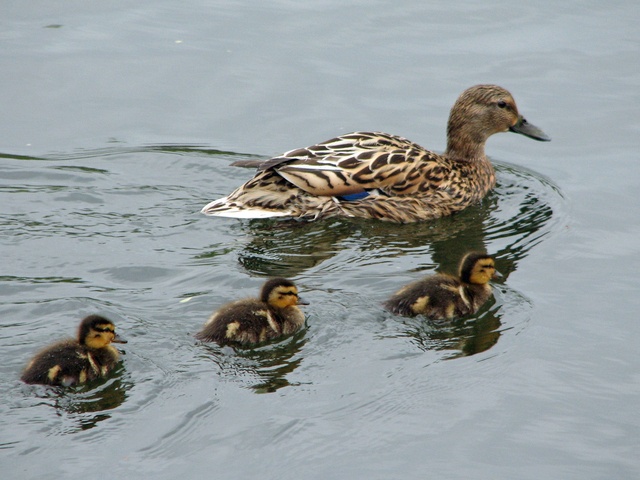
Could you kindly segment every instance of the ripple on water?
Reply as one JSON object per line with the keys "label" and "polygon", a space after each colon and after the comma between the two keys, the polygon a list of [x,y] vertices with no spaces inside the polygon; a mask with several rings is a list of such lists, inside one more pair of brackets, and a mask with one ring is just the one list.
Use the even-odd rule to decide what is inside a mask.
{"label": "ripple on water", "polygon": [[342,263],[356,275],[358,268],[369,264],[394,266],[395,259],[419,256],[422,262],[430,256],[434,264],[455,271],[459,258],[470,249],[486,250],[497,256],[500,269],[506,275],[515,269],[514,263],[520,259],[544,237],[550,234],[566,216],[564,200],[557,187],[544,177],[520,167],[497,163],[498,185],[482,203],[457,214],[434,221],[402,225],[355,219],[331,219],[309,223],[291,221],[259,220],[236,223],[232,228],[236,235],[245,239],[238,254],[239,261],[249,272],[264,275],[299,275],[319,267],[326,269],[337,268],[330,260],[342,254]]}
{"label": "ripple on water", "polygon": [[[563,226],[566,219],[566,207],[564,199],[558,188],[548,179],[524,168],[503,163],[496,163],[498,184],[482,203],[455,215],[431,222],[403,225],[354,219],[329,219],[314,223],[262,220],[235,223],[229,228],[243,241],[238,250],[238,261],[249,273],[264,276],[279,275],[302,278],[301,285],[312,284],[316,290],[336,291],[327,301],[367,310],[375,317],[377,304],[400,286],[435,270],[455,272],[460,258],[469,250],[484,250],[495,256],[497,267],[504,277],[495,284],[500,294],[474,316],[446,325],[437,325],[418,320],[400,322],[400,334],[412,337],[416,348],[447,352],[446,358],[475,354],[491,349],[498,341],[503,332],[524,327],[532,306],[525,293],[516,292],[508,287],[508,277],[536,245]],[[350,292],[356,293],[365,299],[362,306],[350,304],[353,300],[344,296]],[[323,305],[315,308],[315,314],[322,318]]]}
{"label": "ripple on water", "polygon": [[[122,363],[115,368],[107,379],[101,379],[79,386],[68,388],[21,384],[19,390],[23,395],[17,396],[14,400],[21,408],[25,409],[23,416],[27,413],[28,423],[39,425],[39,431],[47,436],[57,436],[80,432],[92,429],[104,421],[112,417],[111,411],[116,409],[125,403],[133,386],[126,374]],[[46,410],[42,410],[43,405],[57,412],[52,416],[46,415]],[[100,440],[94,437],[94,441]]]}
{"label": "ripple on water", "polygon": [[[76,166],[52,169],[41,165],[36,180],[26,187],[7,186],[11,194],[30,196],[31,200],[0,216],[5,232],[22,236],[35,253],[56,238],[56,266],[17,276],[14,271],[0,278],[4,291],[21,296],[42,321],[14,328],[23,333],[11,336],[10,347],[25,350],[24,332],[32,333],[55,312],[78,309],[78,301],[123,314],[122,331],[129,339],[122,367],[103,383],[65,392],[51,391],[35,404],[27,403],[20,421],[36,425],[47,435],[86,435],[86,442],[98,442],[111,431],[136,418],[154,418],[158,410],[175,417],[167,428],[143,426],[139,434],[157,433],[158,442],[148,441],[136,454],[159,459],[181,449],[198,435],[215,440],[225,433],[199,433],[195,426],[224,407],[215,396],[204,399],[195,394],[180,412],[171,412],[162,402],[172,403],[192,384],[220,389],[223,397],[248,393],[297,392],[336,388],[335,404],[303,419],[270,416],[276,444],[291,435],[303,436],[306,428],[333,419],[337,428],[328,435],[342,436],[339,426],[353,416],[379,422],[392,430],[401,413],[422,404],[430,391],[455,387],[436,376],[424,376],[424,368],[439,369],[443,365],[463,365],[447,373],[458,378],[457,387],[474,379],[464,376],[464,358],[482,353],[485,360],[513,348],[515,335],[527,327],[534,306],[525,294],[509,287],[509,276],[536,245],[558,231],[566,220],[566,206],[560,191],[544,177],[517,166],[497,163],[498,186],[481,204],[437,221],[405,225],[354,219],[329,219],[313,223],[270,221],[230,221],[202,218],[177,222],[201,202],[171,178],[139,185],[123,175],[125,169],[116,163],[104,168]],[[219,304],[237,297],[253,295],[264,277],[277,275],[293,278],[307,301],[307,328],[285,340],[254,349],[234,349],[196,343],[191,336]],[[437,270],[454,272],[460,257],[473,248],[495,254],[503,279],[494,285],[495,296],[478,314],[446,324],[393,316],[382,310],[380,303],[402,285]],[[193,180],[193,168],[204,171],[204,162],[183,172],[186,185]],[[354,392],[368,388],[372,378],[383,378],[365,397]],[[227,191],[225,176],[211,188]],[[104,246],[109,255],[96,255],[96,245]],[[109,152],[110,160],[133,154]],[[64,421],[45,415],[53,408]],[[135,194],[144,198],[144,204],[130,201]],[[237,433],[238,439],[252,426],[248,424]],[[64,298],[73,303],[62,306],[56,298]],[[48,205],[48,209],[34,210],[34,204]],[[36,310],[46,300],[49,311]],[[8,296],[3,312],[13,307]],[[110,180],[97,190],[92,184]],[[195,301],[179,303],[191,295]],[[89,293],[83,300],[78,289]],[[259,399],[278,397],[248,395]],[[302,451],[302,443],[290,451]],[[109,429],[93,428],[108,423]],[[58,190],[57,182],[69,184]]]}
{"label": "ripple on water", "polygon": [[257,393],[270,393],[291,385],[287,376],[299,366],[302,360],[301,352],[307,341],[305,337],[306,331],[304,328],[291,337],[255,348],[229,347],[220,347],[215,344],[203,344],[202,346],[208,357],[217,367],[218,381],[237,383],[251,389]]}

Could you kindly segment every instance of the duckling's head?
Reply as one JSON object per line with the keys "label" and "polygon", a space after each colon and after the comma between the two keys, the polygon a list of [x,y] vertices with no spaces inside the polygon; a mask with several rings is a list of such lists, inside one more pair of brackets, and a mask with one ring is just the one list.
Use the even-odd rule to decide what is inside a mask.
{"label": "duckling's head", "polygon": [[93,349],[98,349],[106,347],[111,343],[127,343],[127,341],[118,336],[115,331],[115,326],[113,322],[106,318],[98,315],[91,315],[82,320],[79,327],[78,336],[79,343]]}
{"label": "duckling's head", "polygon": [[281,309],[306,303],[300,300],[297,288],[292,281],[282,278],[274,278],[267,281],[263,286],[261,292],[261,300],[272,307]]}
{"label": "duckling's head", "polygon": [[493,258],[486,254],[475,252],[470,252],[462,260],[460,264],[460,278],[462,282],[467,283],[481,285],[487,284],[490,280],[496,276],[495,262]]}
{"label": "duckling's head", "polygon": [[464,91],[458,98],[451,110],[448,125],[448,139],[447,154],[464,159],[473,159],[484,155],[484,144],[488,137],[496,133],[510,131],[521,134],[540,141],[549,141],[550,139],[542,130],[529,123],[519,114],[515,101],[510,93],[505,89],[496,85],[476,85]]}

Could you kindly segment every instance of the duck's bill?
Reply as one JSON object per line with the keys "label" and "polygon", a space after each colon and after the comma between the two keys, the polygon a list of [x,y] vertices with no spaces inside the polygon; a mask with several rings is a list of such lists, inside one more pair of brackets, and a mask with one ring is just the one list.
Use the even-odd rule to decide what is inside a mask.
{"label": "duck's bill", "polygon": [[117,334],[116,333],[112,341],[114,343],[127,343],[129,342],[125,339],[121,337]]}
{"label": "duck's bill", "polygon": [[309,302],[300,297],[298,297],[297,305],[309,305]]}
{"label": "duck's bill", "polygon": [[520,116],[517,123],[510,128],[510,131],[521,134],[533,139],[540,141],[551,141],[550,137],[544,133],[541,129],[527,122],[527,121],[524,117]]}

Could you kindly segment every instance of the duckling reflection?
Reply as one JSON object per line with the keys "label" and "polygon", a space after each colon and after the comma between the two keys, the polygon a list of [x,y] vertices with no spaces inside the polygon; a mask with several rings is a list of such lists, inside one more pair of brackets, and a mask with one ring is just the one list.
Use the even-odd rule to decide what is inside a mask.
{"label": "duckling reflection", "polygon": [[77,339],[68,339],[54,344],[41,351],[29,362],[22,375],[21,379],[26,383],[65,386],[80,384],[105,376],[115,367],[119,360],[119,351],[110,343],[127,343],[115,333],[115,324],[104,317],[97,315],[90,315],[81,321],[78,331]]}
{"label": "duckling reflection", "polygon": [[258,393],[271,393],[288,386],[294,386],[300,384],[289,380],[289,375],[295,371],[302,362],[301,352],[307,341],[305,330],[299,330],[284,341],[255,348],[234,348],[233,354],[229,353],[230,346],[222,347],[215,343],[207,344],[208,356],[219,368],[220,379],[230,380],[245,386]]}
{"label": "duckling reflection", "polygon": [[472,321],[461,319],[456,319],[452,321],[436,321],[426,322],[411,318],[403,318],[404,327],[401,332],[401,336],[409,337],[418,348],[426,352],[431,351],[444,352],[444,359],[451,359],[474,355],[489,350],[497,344],[502,333],[501,305],[494,304],[491,298],[481,309],[477,317]]}
{"label": "duckling reflection", "polygon": [[213,314],[201,330],[194,336],[199,340],[216,342],[222,345],[227,344],[254,345],[289,335],[300,329],[304,324],[305,318],[303,312],[298,308],[298,304],[306,304],[299,299],[298,290],[294,283],[284,278],[274,278],[266,281],[262,288],[260,298],[251,298],[235,301],[222,306],[218,311]]}
{"label": "duckling reflection", "polygon": [[108,380],[98,385],[85,384],[74,389],[56,393],[54,406],[58,415],[66,418],[60,428],[64,428],[64,433],[70,433],[88,430],[99,425],[103,421],[109,419],[112,415],[109,411],[121,406],[127,399],[129,390],[134,386],[125,378],[123,364],[119,363],[111,372]]}
{"label": "duckling reflection", "polygon": [[385,308],[394,313],[406,316],[424,315],[431,319],[450,319],[476,313],[479,309],[490,297],[492,291],[489,281],[496,276],[495,262],[491,256],[476,252],[470,252],[461,259],[458,277],[442,273],[430,276],[409,284],[398,291],[384,304]]}

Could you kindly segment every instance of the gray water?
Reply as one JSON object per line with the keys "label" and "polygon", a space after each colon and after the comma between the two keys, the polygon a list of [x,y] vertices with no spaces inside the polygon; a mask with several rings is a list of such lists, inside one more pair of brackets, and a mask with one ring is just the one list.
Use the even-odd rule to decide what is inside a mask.
{"label": "gray water", "polygon": [[[640,474],[639,360],[637,355],[639,270],[640,10],[636,2],[543,2],[535,5],[498,1],[455,6],[431,2],[161,2],[36,2],[4,4],[0,24],[0,236],[2,260],[0,272],[0,466],[3,478],[301,478],[636,479]],[[250,178],[252,171],[229,166],[237,159],[264,158],[355,130],[380,130],[404,136],[434,150],[444,150],[447,113],[459,92],[476,83],[497,83],[511,90],[524,116],[553,137],[549,144],[506,133],[491,138],[486,149],[498,168],[498,187],[482,203],[448,219],[402,226],[373,221],[332,219],[310,224],[207,218],[198,213],[202,206]],[[293,337],[251,351],[196,344],[192,337],[215,308],[227,300],[256,294],[266,276],[292,277],[309,303],[306,328]],[[404,283],[437,270],[452,271],[462,253],[471,248],[487,248],[505,276],[494,285],[495,297],[477,315],[445,325],[392,316],[379,303]],[[124,337],[122,365],[107,380],[67,391],[22,384],[18,375],[36,349],[73,333],[81,317],[99,312],[113,319]]]}

